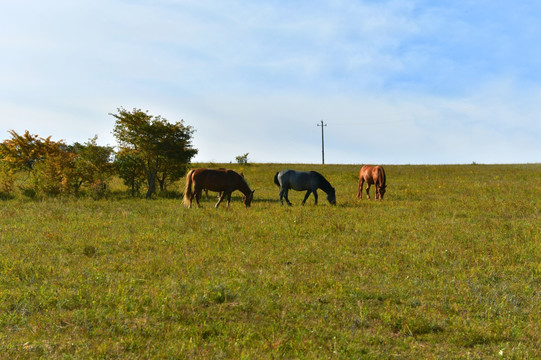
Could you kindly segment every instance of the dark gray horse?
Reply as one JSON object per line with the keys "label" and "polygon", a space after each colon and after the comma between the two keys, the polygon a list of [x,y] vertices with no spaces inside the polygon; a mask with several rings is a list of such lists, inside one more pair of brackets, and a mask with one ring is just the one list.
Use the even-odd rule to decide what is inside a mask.
{"label": "dark gray horse", "polygon": [[283,205],[283,199],[284,197],[288,205],[292,205],[288,198],[288,193],[289,189],[300,191],[307,190],[307,192],[302,203],[303,206],[310,194],[313,193],[315,200],[315,204],[317,204],[318,198],[317,189],[323,190],[327,195],[327,199],[331,205],[336,205],[335,189],[331,185],[320,173],[313,171],[307,171],[307,172],[291,170],[283,170],[276,173],[274,177],[274,183],[280,187],[280,201]]}

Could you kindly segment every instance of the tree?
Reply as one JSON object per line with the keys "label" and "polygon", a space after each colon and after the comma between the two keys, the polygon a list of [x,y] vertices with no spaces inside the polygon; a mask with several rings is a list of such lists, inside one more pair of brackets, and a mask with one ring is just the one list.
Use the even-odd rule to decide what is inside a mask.
{"label": "tree", "polygon": [[134,196],[140,192],[140,187],[145,180],[144,165],[143,159],[139,156],[139,152],[136,150],[127,148],[123,148],[116,154],[115,163],[115,168],[118,174],[123,180],[125,185],[127,185],[131,190],[131,196]]}
{"label": "tree", "polygon": [[249,153],[245,153],[244,155],[236,156],[236,160],[238,164],[248,164],[248,157]]}
{"label": "tree", "polygon": [[96,184],[105,184],[106,182],[112,174],[113,169],[112,162],[113,148],[108,146],[99,146],[97,143],[97,135],[87,141],[84,145],[77,142],[69,147],[70,151],[77,155],[74,162],[74,181],[73,185],[76,194],[84,183],[91,187]]}
{"label": "tree", "polygon": [[110,114],[117,119],[113,133],[117,139],[121,150],[137,151],[137,162],[145,174],[148,188],[145,198],[150,198],[155,191],[156,183],[159,174],[164,185],[167,179],[173,180],[177,179],[184,174],[187,165],[197,153],[197,149],[192,148],[191,141],[194,130],[191,126],[185,126],[183,120],[172,124],[160,116],[153,116],[135,107],[131,112],[119,107],[116,114]]}
{"label": "tree", "polygon": [[46,139],[41,138],[37,135],[30,134],[28,130],[22,135],[20,135],[12,129],[9,132],[13,138],[5,140],[0,145],[0,151],[2,154],[3,160],[13,169],[31,171],[36,163],[37,162],[44,159],[45,155],[45,151],[44,142],[50,142],[50,137]]}
{"label": "tree", "polygon": [[74,161],[76,156],[63,141],[53,142],[50,136],[46,138],[42,138],[37,135],[32,135],[27,131],[21,136],[13,130],[11,130],[12,139],[4,140],[0,146],[0,152],[2,155],[4,166],[15,172],[25,171],[28,173],[27,180],[30,179],[31,187],[23,186],[24,191],[34,195],[40,192],[46,195],[57,195],[70,193],[74,174]]}
{"label": "tree", "polygon": [[15,179],[14,175],[14,171],[9,165],[5,159],[2,151],[0,151],[0,199],[12,197],[10,196],[13,191]]}
{"label": "tree", "polygon": [[47,138],[42,145],[44,149],[45,155],[43,159],[36,163],[33,169],[33,174],[34,184],[36,191],[48,196],[55,196],[63,194],[70,194],[73,188],[73,180],[75,176],[75,168],[74,163],[77,155],[70,151],[68,146],[62,141],[55,142],[51,141]]}

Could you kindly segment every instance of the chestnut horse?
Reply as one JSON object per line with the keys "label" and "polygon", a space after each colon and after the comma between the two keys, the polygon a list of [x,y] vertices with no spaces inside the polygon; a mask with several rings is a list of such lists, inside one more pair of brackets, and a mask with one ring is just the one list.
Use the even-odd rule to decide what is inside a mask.
{"label": "chestnut horse", "polygon": [[369,200],[370,200],[369,190],[371,185],[374,184],[375,186],[375,200],[382,200],[386,190],[386,177],[385,172],[382,166],[365,165],[361,168],[359,176],[359,181],[357,197],[362,199],[362,190],[365,180],[367,184],[366,193]]}
{"label": "chestnut horse", "polygon": [[249,207],[253,198],[253,192],[249,187],[243,176],[232,170],[226,169],[215,169],[200,168],[189,171],[186,177],[186,184],[183,201],[185,205],[191,208],[193,197],[199,207],[200,205],[199,201],[203,190],[204,189],[221,193],[219,199],[215,205],[216,209],[227,196],[227,208],[230,204],[231,196],[232,191],[238,190],[243,193],[243,201],[245,206]]}

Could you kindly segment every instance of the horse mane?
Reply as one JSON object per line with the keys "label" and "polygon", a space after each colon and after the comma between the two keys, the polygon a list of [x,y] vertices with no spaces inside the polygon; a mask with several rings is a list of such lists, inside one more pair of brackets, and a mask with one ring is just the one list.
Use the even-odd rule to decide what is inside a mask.
{"label": "horse mane", "polygon": [[324,192],[328,193],[334,190],[334,189],[330,183],[319,173],[315,171],[311,171],[313,174],[317,176],[320,182],[320,187]]}
{"label": "horse mane", "polygon": [[[246,187],[246,191],[245,195],[247,195],[247,193],[251,191],[251,189],[248,184],[245,178],[243,173],[242,172],[240,173],[236,171],[232,170],[232,172],[236,174],[236,175],[240,177],[243,183]],[[244,193],[244,191],[240,189],[239,190]]]}
{"label": "horse mane", "polygon": [[241,176],[243,182],[245,183],[249,190],[250,188],[245,178],[243,173],[239,173],[239,176]]}
{"label": "horse mane", "polygon": [[380,167],[381,174],[382,180],[381,187],[385,188],[386,186],[386,175],[384,170],[383,167]]}

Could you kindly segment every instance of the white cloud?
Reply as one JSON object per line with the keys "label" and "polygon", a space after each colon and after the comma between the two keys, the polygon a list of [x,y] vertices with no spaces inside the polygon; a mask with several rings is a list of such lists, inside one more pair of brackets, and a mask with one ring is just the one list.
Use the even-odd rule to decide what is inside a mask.
{"label": "white cloud", "polygon": [[194,144],[200,149],[197,160],[234,161],[235,156],[249,152],[252,161],[320,162],[320,130],[315,123],[326,120],[327,162],[431,163],[498,162],[536,162],[541,158],[536,142],[541,136],[538,105],[541,98],[541,51],[537,41],[539,5],[529,1],[515,4],[456,2],[448,4],[401,1],[230,1],[99,1],[89,2],[7,0],[0,5],[0,26],[3,55],[0,59],[0,130],[16,129],[73,141],[85,141],[97,132],[101,142],[111,143],[114,119],[107,114],[122,106],[128,109],[137,107],[173,121],[184,119],[196,128]]}

